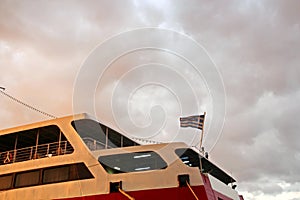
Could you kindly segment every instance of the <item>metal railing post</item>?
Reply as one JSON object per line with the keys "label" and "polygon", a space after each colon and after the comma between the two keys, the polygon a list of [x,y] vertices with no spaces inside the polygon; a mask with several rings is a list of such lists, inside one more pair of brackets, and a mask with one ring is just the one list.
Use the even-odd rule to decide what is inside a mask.
{"label": "metal railing post", "polygon": [[31,146],[31,150],[29,159],[33,159],[32,158],[33,146],[32,148]]}
{"label": "metal railing post", "polygon": [[16,161],[16,157],[17,151],[15,148],[14,150],[13,163]]}
{"label": "metal railing post", "polygon": [[63,141],[65,142],[64,154],[66,154],[67,150],[67,141]]}
{"label": "metal railing post", "polygon": [[50,144],[47,144],[47,151],[46,155],[49,155]]}

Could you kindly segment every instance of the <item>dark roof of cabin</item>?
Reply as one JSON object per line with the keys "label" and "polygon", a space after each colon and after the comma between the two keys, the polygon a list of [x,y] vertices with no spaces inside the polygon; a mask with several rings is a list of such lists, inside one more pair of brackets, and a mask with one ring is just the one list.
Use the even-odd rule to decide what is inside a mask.
{"label": "dark roof of cabin", "polygon": [[210,161],[207,159],[203,157],[201,157],[202,167],[204,173],[208,173],[221,181],[226,184],[232,183],[237,181],[236,180],[230,176],[225,172]]}
{"label": "dark roof of cabin", "polygon": [[185,164],[192,167],[198,167],[201,171],[203,173],[207,173],[211,175],[226,184],[227,184],[235,182],[237,181],[234,179],[225,172],[224,171],[209,160],[198,153],[192,149],[186,148],[179,148],[181,149],[176,149],[175,152],[181,159],[183,162],[185,159]]}

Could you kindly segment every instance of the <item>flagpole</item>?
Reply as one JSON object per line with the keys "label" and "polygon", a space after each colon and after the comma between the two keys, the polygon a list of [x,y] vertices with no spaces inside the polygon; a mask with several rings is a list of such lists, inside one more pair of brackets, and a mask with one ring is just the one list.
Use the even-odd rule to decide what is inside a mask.
{"label": "flagpole", "polygon": [[204,132],[204,126],[205,122],[204,124],[205,120],[206,112],[204,112],[204,117],[203,121],[202,130],[200,138],[200,151],[202,147],[203,136]]}

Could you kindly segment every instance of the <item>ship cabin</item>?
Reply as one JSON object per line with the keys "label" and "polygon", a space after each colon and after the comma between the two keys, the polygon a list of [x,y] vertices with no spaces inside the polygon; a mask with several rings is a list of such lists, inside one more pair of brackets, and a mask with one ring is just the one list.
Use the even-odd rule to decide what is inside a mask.
{"label": "ship cabin", "polygon": [[72,199],[128,199],[132,198],[139,199],[163,199],[167,196],[173,199],[202,199],[213,200],[240,199],[236,191],[230,187],[236,181],[221,169],[203,156],[183,143],[142,145],[116,130],[98,122],[86,114],[77,115],[54,119],[0,131],[0,199]]}

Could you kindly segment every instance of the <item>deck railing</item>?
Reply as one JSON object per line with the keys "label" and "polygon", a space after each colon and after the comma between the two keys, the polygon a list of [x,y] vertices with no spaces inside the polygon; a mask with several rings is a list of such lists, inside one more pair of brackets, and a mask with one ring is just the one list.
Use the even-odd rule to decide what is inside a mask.
{"label": "deck railing", "polygon": [[7,164],[35,159],[38,159],[47,157],[51,157],[60,155],[69,154],[73,152],[73,148],[72,147],[69,143],[68,141],[60,141],[62,142],[58,142],[43,144],[18,149],[2,152],[0,152],[0,165]]}
{"label": "deck railing", "polygon": [[101,150],[103,149],[107,149],[116,148],[117,146],[110,143],[106,144],[102,142],[101,142],[89,137],[86,137],[82,138],[84,142],[91,151]]}

